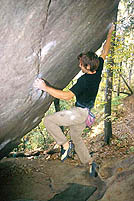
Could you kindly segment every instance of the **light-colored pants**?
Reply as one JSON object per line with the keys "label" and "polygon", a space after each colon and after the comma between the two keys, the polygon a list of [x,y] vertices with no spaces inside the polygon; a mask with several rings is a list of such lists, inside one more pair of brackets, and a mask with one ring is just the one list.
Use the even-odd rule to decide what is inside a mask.
{"label": "light-colored pants", "polygon": [[69,110],[65,110],[58,112],[55,113],[51,115],[46,116],[44,120],[44,123],[47,130],[50,134],[54,138],[58,145],[62,145],[66,143],[67,141],[67,140],[60,127],[61,126],[68,126],[70,129],[70,136],[75,146],[75,150],[79,157],[80,161],[84,164],[86,164],[92,161],[92,159],[86,146],[82,139],[81,135],[83,130],[86,126],[85,121],[88,115],[88,110],[85,108],[75,107]]}

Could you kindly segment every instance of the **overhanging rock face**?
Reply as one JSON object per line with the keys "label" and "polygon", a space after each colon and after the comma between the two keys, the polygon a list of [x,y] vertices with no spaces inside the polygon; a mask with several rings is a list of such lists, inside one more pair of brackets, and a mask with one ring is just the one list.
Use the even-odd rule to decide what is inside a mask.
{"label": "overhanging rock face", "polygon": [[24,135],[38,124],[49,107],[52,101],[52,97],[33,88],[33,83],[36,77],[41,76],[53,86],[63,89],[79,71],[78,66],[77,55],[80,53],[91,49],[95,51],[100,47],[105,38],[110,24],[116,17],[119,0],[68,0],[20,0],[1,0],[0,13],[0,75],[1,73],[0,85],[0,158],[2,158],[8,154],[19,142],[21,137]]}

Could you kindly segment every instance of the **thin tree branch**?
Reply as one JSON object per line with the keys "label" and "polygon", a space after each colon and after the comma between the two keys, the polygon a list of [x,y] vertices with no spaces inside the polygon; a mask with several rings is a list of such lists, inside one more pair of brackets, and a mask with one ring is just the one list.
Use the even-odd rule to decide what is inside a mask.
{"label": "thin tree branch", "polygon": [[[127,92],[121,92],[119,93],[126,94],[129,96],[133,95],[132,94]],[[113,90],[113,92],[117,93],[117,91]]]}
{"label": "thin tree branch", "polygon": [[132,90],[124,78],[122,74],[121,73],[121,77],[129,90],[131,93],[132,96],[133,92]]}

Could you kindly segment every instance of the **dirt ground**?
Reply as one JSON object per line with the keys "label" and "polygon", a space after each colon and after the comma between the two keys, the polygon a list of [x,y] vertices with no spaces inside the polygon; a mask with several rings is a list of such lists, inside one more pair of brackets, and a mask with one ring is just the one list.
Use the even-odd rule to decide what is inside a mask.
{"label": "dirt ground", "polygon": [[[57,194],[64,191],[66,189],[72,184],[79,184],[80,187],[87,186],[94,186],[99,185],[100,180],[93,181],[89,176],[85,174],[85,169],[82,167],[78,167],[73,164],[71,164],[69,160],[62,163],[59,159],[54,160],[46,161],[43,157],[35,159],[21,158],[4,158],[0,163],[0,201],[4,201],[23,200],[28,201],[30,200],[47,201],[53,198]],[[78,196],[74,194],[75,198],[73,201],[80,201],[76,197]],[[66,199],[65,197],[65,201],[69,201]]]}

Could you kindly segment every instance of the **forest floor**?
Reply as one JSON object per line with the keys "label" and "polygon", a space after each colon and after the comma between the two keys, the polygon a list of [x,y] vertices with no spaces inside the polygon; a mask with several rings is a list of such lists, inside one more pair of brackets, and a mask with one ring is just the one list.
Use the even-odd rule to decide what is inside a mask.
{"label": "forest floor", "polygon": [[[76,154],[75,155],[74,159],[67,159],[63,164],[60,160],[59,148],[52,144],[51,143],[49,150],[40,152],[39,156],[34,155],[27,157],[5,158],[1,160],[0,165],[0,201],[27,200],[37,200],[46,201],[52,199],[54,195],[62,191],[66,188],[69,183],[74,183],[74,181],[85,185],[88,185],[90,178],[84,179],[86,178],[82,176],[84,171],[83,168],[79,168],[80,162]],[[131,121],[133,121],[133,114],[129,112],[123,111],[119,113],[116,110],[114,115],[117,119],[113,123],[113,135],[111,139],[110,145],[105,145],[104,141],[103,120],[100,122],[100,118],[104,119],[101,114],[97,116],[95,124],[89,132],[88,128],[82,135],[83,139],[85,142],[89,150],[89,152],[93,152],[94,159],[100,167],[105,163],[107,163],[111,160],[118,160],[126,158],[129,156],[134,155],[134,136],[132,135],[133,129],[131,126]],[[90,186],[92,182],[91,180]]]}

